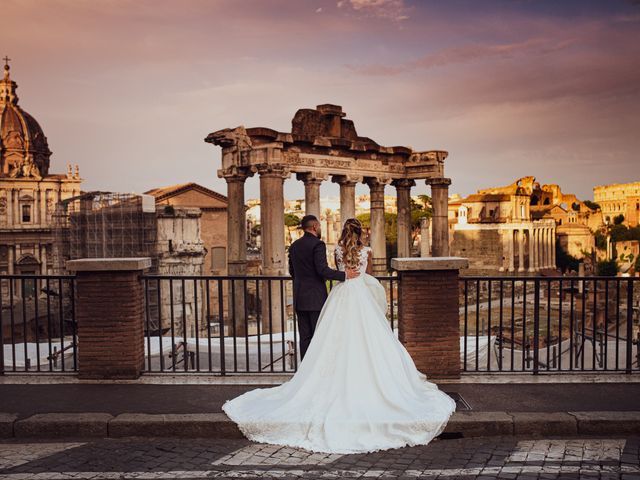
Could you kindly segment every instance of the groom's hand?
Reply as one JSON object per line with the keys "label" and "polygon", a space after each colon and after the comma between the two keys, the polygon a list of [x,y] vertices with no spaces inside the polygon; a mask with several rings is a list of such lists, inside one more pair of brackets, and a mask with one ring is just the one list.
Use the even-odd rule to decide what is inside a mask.
{"label": "groom's hand", "polygon": [[358,270],[352,269],[347,269],[346,272],[346,279],[352,279],[358,277],[360,274]]}

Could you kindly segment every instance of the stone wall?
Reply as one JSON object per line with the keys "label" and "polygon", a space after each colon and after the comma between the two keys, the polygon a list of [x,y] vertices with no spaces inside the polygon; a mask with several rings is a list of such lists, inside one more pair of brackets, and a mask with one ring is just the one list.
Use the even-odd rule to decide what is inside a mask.
{"label": "stone wall", "polygon": [[[157,214],[157,274],[162,275],[184,276],[203,275],[203,268],[205,256],[205,249],[201,237],[201,229],[200,225],[201,211],[196,208],[191,208],[168,206],[159,206]],[[176,334],[183,335],[186,326],[187,337],[195,335],[195,314],[198,307],[198,319],[205,319],[205,313],[202,300],[203,296],[202,282],[185,281],[183,294],[183,282],[179,280],[173,282],[173,289],[172,293],[167,282],[163,283],[161,289],[161,307],[163,326],[170,327],[171,309],[171,295],[173,295],[173,304],[174,326]],[[200,321],[199,330],[206,326],[206,322]],[[194,302],[197,288],[198,305]],[[182,305],[183,295],[185,304],[184,309]]]}
{"label": "stone wall", "polygon": [[484,229],[480,230],[454,230],[451,243],[451,255],[467,258],[469,261],[469,267],[465,272],[466,275],[484,274],[498,274],[500,268],[503,264],[503,236],[499,230],[495,229]]}

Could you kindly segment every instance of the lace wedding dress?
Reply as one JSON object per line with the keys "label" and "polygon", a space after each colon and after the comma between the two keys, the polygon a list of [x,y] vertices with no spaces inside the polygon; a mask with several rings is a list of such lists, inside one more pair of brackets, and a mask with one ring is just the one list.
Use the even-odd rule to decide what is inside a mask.
{"label": "lace wedding dress", "polygon": [[[276,387],[255,389],[226,402],[222,408],[248,438],[252,441],[304,448],[315,452],[338,453],[361,453],[428,443],[442,432],[455,407],[455,402],[417,370],[409,354],[393,333],[386,318],[386,297],[383,286],[373,277],[365,273],[369,248],[363,248],[360,253],[359,277],[337,284],[331,291],[320,315],[313,339],[297,372],[288,382]],[[345,270],[339,246],[336,252],[338,269]]]}

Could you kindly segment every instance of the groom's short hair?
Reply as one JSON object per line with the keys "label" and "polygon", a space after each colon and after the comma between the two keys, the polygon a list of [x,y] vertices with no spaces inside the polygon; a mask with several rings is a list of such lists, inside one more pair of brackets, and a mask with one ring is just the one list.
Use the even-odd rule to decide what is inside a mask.
{"label": "groom's short hair", "polygon": [[301,220],[300,224],[300,228],[304,230],[305,230],[312,227],[313,223],[318,221],[317,217],[314,215],[305,215]]}

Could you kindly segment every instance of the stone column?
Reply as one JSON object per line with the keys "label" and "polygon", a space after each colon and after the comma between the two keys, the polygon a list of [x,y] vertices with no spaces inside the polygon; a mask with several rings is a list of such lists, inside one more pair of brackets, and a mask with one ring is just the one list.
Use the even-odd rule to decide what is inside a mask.
{"label": "stone column", "polygon": [[518,272],[522,272],[525,270],[524,265],[524,229],[520,228],[517,230],[518,236],[518,255],[519,261]]}
{"label": "stone column", "polygon": [[114,258],[112,259],[83,259],[66,261],[67,270],[76,272],[75,287],[75,315],[80,343],[78,350],[79,379],[137,379],[143,370],[145,354],[144,340],[145,300],[144,284],[141,278],[143,271],[151,266],[151,258]]}
{"label": "stone column", "polygon": [[373,259],[373,274],[379,276],[387,274],[386,257],[385,222],[384,213],[384,190],[385,184],[377,179],[371,178],[366,181],[370,188],[370,228],[371,232],[370,236]]}
{"label": "stone column", "polygon": [[14,245],[9,244],[8,247],[8,274],[10,275],[14,274],[15,260],[15,249]]}
{"label": "stone column", "polygon": [[340,175],[336,175],[332,177],[332,182],[340,184],[340,221],[342,226],[346,220],[350,218],[355,218],[356,215],[355,210],[355,188],[357,183],[362,180],[350,176]]}
{"label": "stone column", "polygon": [[431,255],[430,249],[431,247],[430,243],[431,239],[430,228],[430,218],[422,218],[420,228],[421,228],[420,257],[430,257]]}
{"label": "stone column", "polygon": [[552,230],[549,228],[547,228],[547,245],[548,249],[547,258],[547,268],[552,268]]}
{"label": "stone column", "polygon": [[543,239],[544,249],[544,268],[547,269],[550,267],[550,239],[549,230],[548,228],[544,228],[544,235]]}
{"label": "stone column", "polygon": [[20,189],[16,189],[12,192],[14,193],[14,198],[13,207],[14,211],[13,215],[14,225],[18,226],[22,224],[22,218],[20,208]]}
{"label": "stone column", "polygon": [[432,257],[445,257],[449,255],[448,208],[448,186],[452,183],[450,178],[435,178],[427,179],[426,183],[431,186],[433,211],[432,214]]}
{"label": "stone column", "polygon": [[[284,202],[283,186],[285,178],[289,177],[289,172],[283,165],[263,164],[258,167],[258,172],[260,176],[260,197],[261,203],[260,216],[261,230],[262,274],[266,276],[280,276],[285,275],[286,268],[285,247]],[[281,318],[284,313],[281,307],[281,291],[279,282],[271,282],[271,299],[268,294],[269,286],[268,281],[264,281],[261,288],[262,324],[261,333],[276,332],[282,331],[281,324]],[[271,317],[271,327],[268,325]]]}
{"label": "stone column", "polygon": [[47,275],[47,249],[46,251],[47,245],[45,244],[41,244],[39,245],[40,251],[41,273],[43,275]]}
{"label": "stone column", "polygon": [[532,233],[533,255],[532,258],[532,267],[534,272],[537,272],[539,267],[539,260],[538,256],[539,252],[538,239],[539,229],[534,226],[531,231]]}
{"label": "stone column", "polygon": [[515,265],[514,258],[515,260],[514,238],[514,234],[515,230],[511,229],[508,232],[508,272],[514,273],[515,269]]}
{"label": "stone column", "polygon": [[555,230],[554,228],[550,228],[551,244],[551,268],[556,269],[556,245]]}
{"label": "stone column", "polygon": [[320,188],[322,181],[327,179],[312,173],[302,173],[297,175],[297,179],[303,181],[305,188],[305,215],[313,215],[320,220],[321,213],[320,196]]}
{"label": "stone column", "polygon": [[411,257],[411,214],[410,195],[411,187],[415,185],[414,180],[404,179],[396,180],[392,183],[396,187],[397,195],[397,253],[398,257],[403,258]]}
{"label": "stone column", "polygon": [[47,221],[47,191],[46,189],[44,190],[40,190],[40,199],[41,205],[40,203],[41,213],[40,211],[41,224],[42,226],[46,226],[48,222]]}
{"label": "stone column", "polygon": [[10,229],[13,225],[13,220],[14,202],[14,198],[13,189],[9,189],[7,192],[7,203],[8,201],[7,210],[7,225]]}
{"label": "stone column", "polygon": [[528,272],[532,273],[535,272],[534,260],[535,256],[534,243],[533,232],[534,232],[533,228],[527,229],[528,235],[528,255],[529,259]]}
{"label": "stone column", "polygon": [[399,281],[399,314],[398,337],[408,351],[419,370],[430,378],[460,378],[460,334],[459,311],[459,270],[468,267],[468,260],[460,257],[440,257],[438,258],[418,258],[392,259],[392,268],[398,271]]}
{"label": "stone column", "polygon": [[545,235],[544,228],[539,228],[539,269],[546,269],[546,260]]}
{"label": "stone column", "polygon": [[323,236],[326,240],[326,243],[330,245],[337,243],[334,225],[335,225],[335,219],[333,213],[328,213],[326,217],[326,230],[323,234]]}
{"label": "stone column", "polygon": [[544,236],[544,228],[539,228],[538,231],[538,239],[539,253],[538,252],[539,263],[538,261],[539,270],[543,270],[545,267],[545,259]]}
{"label": "stone column", "polygon": [[[218,173],[227,181],[227,195],[228,199],[227,214],[227,270],[229,276],[243,276],[247,275],[246,258],[246,212],[244,190],[246,180],[249,175],[247,171],[236,169],[232,169]],[[226,310],[229,314],[225,323],[228,331],[224,333],[228,335],[244,336],[246,332],[245,307],[244,282],[240,280],[233,280],[233,295],[231,299],[231,285],[229,285],[229,298]]]}

